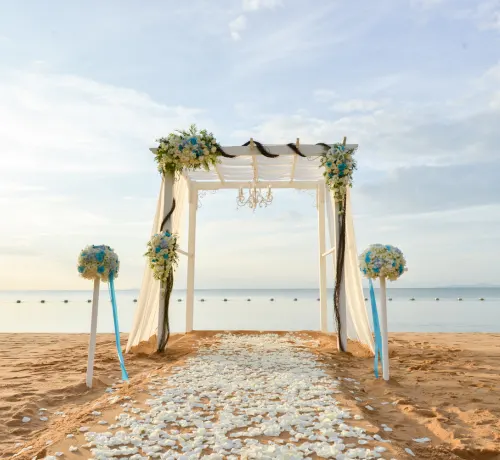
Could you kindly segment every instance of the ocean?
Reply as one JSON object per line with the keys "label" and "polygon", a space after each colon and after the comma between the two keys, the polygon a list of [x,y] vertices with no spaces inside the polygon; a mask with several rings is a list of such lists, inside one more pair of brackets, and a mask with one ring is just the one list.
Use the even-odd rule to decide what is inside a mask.
{"label": "ocean", "polygon": [[[197,290],[195,294],[194,329],[199,330],[314,330],[319,329],[319,293],[317,289],[294,289],[270,290]],[[427,288],[413,289],[395,288],[388,290],[388,322],[390,332],[500,332],[500,288]],[[0,332],[7,333],[17,332],[48,333],[84,333],[89,332],[92,291],[0,291]],[[134,311],[138,304],[133,301],[138,298],[139,290],[117,291],[120,328],[122,332],[130,332]],[[173,332],[183,331],[185,308],[185,291],[173,291],[171,305],[171,328]],[[113,332],[113,323],[108,291],[102,290],[100,296],[98,332]],[[333,290],[329,290],[329,330],[333,330]],[[368,312],[372,308],[367,300]],[[364,297],[369,297],[366,289]]]}

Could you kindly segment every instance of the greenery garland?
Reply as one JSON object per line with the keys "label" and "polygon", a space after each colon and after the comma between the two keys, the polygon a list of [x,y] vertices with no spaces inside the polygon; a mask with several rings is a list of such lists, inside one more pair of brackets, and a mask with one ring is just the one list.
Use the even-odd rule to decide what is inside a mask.
{"label": "greenery garland", "polygon": [[158,165],[158,169],[163,175],[180,173],[183,169],[194,170],[201,169],[210,170],[210,167],[218,163],[221,150],[214,136],[206,130],[197,131],[196,125],[192,124],[188,130],[178,130],[167,137],[158,139],[159,145],[155,153],[155,158]]}

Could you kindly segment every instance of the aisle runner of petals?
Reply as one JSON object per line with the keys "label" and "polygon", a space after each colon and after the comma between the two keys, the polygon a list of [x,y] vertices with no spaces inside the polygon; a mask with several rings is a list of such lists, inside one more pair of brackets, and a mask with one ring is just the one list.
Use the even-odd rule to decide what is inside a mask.
{"label": "aisle runner of petals", "polygon": [[241,458],[277,459],[332,458],[339,460],[382,458],[386,449],[363,429],[354,425],[353,419],[361,420],[361,416],[351,416],[348,410],[342,408],[335,397],[339,392],[339,382],[328,376],[317,361],[315,355],[306,349],[303,341],[292,335],[225,335],[217,335],[218,342],[202,349],[182,367],[175,368],[172,376],[154,378],[149,388],[150,399],[146,400],[146,408],[130,400],[122,405],[123,411],[106,433],[87,432],[85,436],[94,459],[123,458],[138,460],[151,458],[170,459],[237,459]]}

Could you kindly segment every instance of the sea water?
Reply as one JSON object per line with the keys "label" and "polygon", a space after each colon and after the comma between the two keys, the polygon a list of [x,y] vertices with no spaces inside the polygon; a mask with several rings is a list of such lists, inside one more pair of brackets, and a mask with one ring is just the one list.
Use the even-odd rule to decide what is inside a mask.
{"label": "sea water", "polygon": [[[195,292],[194,329],[199,330],[319,330],[319,293],[317,289],[307,289],[299,290],[199,290]],[[388,291],[388,324],[390,332],[500,332],[500,288],[455,288],[409,289],[395,288]],[[0,295],[0,332],[69,333],[87,333],[90,327],[91,291],[2,291]],[[137,290],[117,291],[120,328],[122,332],[130,331],[139,294]],[[184,327],[186,292],[174,290],[171,297],[170,322],[172,331],[181,332]],[[108,292],[104,290],[100,293],[98,332],[113,332],[111,305]],[[333,330],[333,290],[328,290],[328,310],[329,330]],[[371,319],[371,304],[365,301],[367,311]],[[364,297],[370,298],[367,290]]]}

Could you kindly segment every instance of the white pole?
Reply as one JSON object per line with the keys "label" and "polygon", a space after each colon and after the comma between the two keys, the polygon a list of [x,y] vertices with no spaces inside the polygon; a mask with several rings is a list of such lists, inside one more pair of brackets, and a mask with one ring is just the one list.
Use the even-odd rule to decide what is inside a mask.
{"label": "white pole", "polygon": [[[345,269],[345,259],[347,255],[347,247],[345,247],[344,260],[343,274],[340,286],[339,308],[339,312],[341,328],[340,335],[338,338],[338,349],[340,350],[342,344],[342,349],[347,350],[348,343],[347,336],[347,304],[345,284],[345,278],[346,274]],[[335,200],[334,212],[334,216],[336,240],[336,245],[337,251],[340,246],[340,203]],[[336,251],[334,255],[336,261],[337,253]],[[335,271],[336,269],[336,263],[335,264]]]}
{"label": "white pole", "polygon": [[388,336],[387,304],[386,300],[387,298],[386,291],[386,281],[385,277],[380,277],[380,324],[382,340],[383,374],[383,380],[389,380],[389,359]]}
{"label": "white pole", "polygon": [[320,288],[320,332],[327,332],[327,290],[326,267],[326,258],[322,255],[326,252],[325,231],[325,185],[323,180],[318,185],[317,194],[318,216],[318,229],[319,251],[319,266]]}
{"label": "white pole", "polygon": [[188,241],[188,255],[187,278],[186,314],[186,332],[190,332],[193,330],[194,314],[194,291],[195,269],[195,253],[196,223],[198,200],[198,191],[194,188],[190,188],[189,193],[190,198],[189,201],[189,218]]}
{"label": "white pole", "polygon": [[86,379],[86,384],[88,388],[92,388],[94,360],[96,345],[97,322],[98,314],[99,289],[100,285],[100,278],[94,278],[94,286],[92,307],[91,326],[88,353],[88,359]]}

